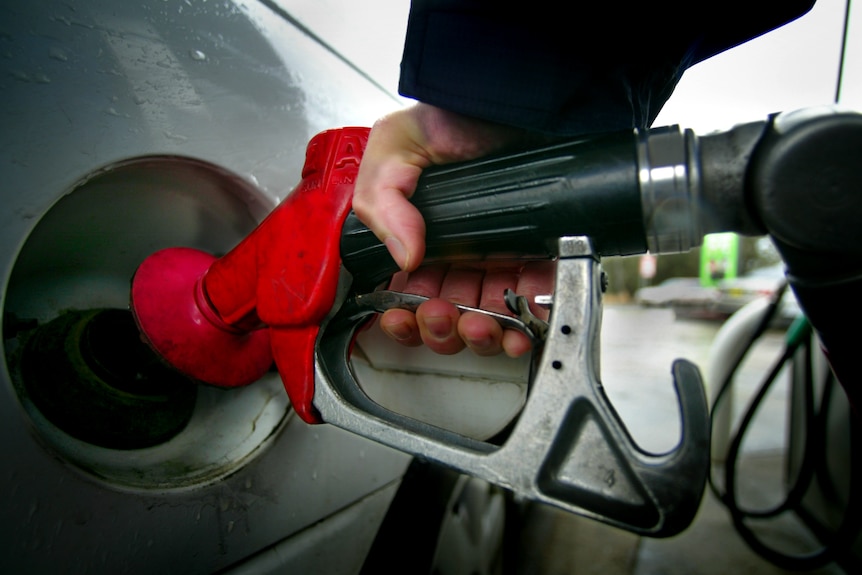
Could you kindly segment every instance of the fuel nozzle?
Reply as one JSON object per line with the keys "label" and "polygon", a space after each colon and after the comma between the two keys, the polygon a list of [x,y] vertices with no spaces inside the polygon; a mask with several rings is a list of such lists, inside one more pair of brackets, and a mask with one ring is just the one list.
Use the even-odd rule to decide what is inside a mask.
{"label": "fuel nozzle", "polygon": [[[131,309],[143,337],[165,362],[199,382],[222,387],[236,387],[253,383],[271,369],[275,360],[295,407],[311,401],[297,402],[296,394],[313,393],[313,348],[321,320],[330,312],[336,295],[340,270],[339,248],[342,224],[351,205],[353,186],[369,128],[343,128],[320,133],[309,142],[300,184],[255,229],[226,254],[220,257],[187,247],[175,247],[159,251],[146,258],[134,274],[131,290]],[[315,420],[313,413],[296,408],[305,420]]]}
{"label": "fuel nozzle", "polygon": [[143,339],[172,367],[200,382],[222,387],[235,387],[250,384],[264,375],[272,365],[269,332],[246,323],[226,321],[214,306],[205,291],[205,283],[208,270],[218,261],[215,256],[193,248],[175,247],[159,251],[146,258],[134,275],[131,292],[131,309]]}

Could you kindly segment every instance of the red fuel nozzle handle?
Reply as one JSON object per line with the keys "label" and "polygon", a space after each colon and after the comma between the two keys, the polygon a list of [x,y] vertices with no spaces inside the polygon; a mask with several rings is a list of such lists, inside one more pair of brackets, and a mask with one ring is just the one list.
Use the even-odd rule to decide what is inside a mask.
{"label": "red fuel nozzle handle", "polygon": [[340,274],[339,250],[342,225],[352,202],[353,185],[369,129],[360,127],[325,131],[312,138],[308,146],[301,182],[252,233],[221,258],[189,248],[169,248],[149,256],[136,271],[131,288],[131,308],[142,334],[165,361],[195,380],[208,384],[226,387],[244,386],[262,377],[275,362],[296,412],[307,422],[321,422],[312,405],[314,386],[314,345],[322,322],[334,305]]}

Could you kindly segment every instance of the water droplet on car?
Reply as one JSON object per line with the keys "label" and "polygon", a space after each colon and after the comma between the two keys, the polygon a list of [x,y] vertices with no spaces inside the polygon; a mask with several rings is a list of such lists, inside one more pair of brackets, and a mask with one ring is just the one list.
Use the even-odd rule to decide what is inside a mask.
{"label": "water droplet on car", "polygon": [[68,56],[66,52],[59,48],[54,48],[50,49],[49,54],[50,58],[63,62],[68,61]]}

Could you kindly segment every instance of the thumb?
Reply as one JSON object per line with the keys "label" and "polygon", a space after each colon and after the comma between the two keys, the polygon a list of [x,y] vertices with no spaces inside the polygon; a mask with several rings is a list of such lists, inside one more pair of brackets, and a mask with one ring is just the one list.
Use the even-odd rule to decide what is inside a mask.
{"label": "thumb", "polygon": [[417,151],[421,149],[415,142],[414,130],[409,127],[410,119],[396,113],[377,122],[372,130],[360,165],[354,190],[353,209],[357,216],[387,248],[390,254],[403,271],[414,271],[420,264],[425,254],[425,224],[419,210],[408,200],[414,192],[422,170],[432,163],[424,154]]}
{"label": "thumb", "polygon": [[[375,208],[365,216],[367,221],[363,220],[362,208],[356,211],[358,217],[370,228],[386,247],[393,259],[403,271],[412,272],[418,267],[424,258],[425,248],[425,223],[421,214],[400,189],[390,187],[378,189],[374,198]],[[354,210],[357,204],[354,199]]]}

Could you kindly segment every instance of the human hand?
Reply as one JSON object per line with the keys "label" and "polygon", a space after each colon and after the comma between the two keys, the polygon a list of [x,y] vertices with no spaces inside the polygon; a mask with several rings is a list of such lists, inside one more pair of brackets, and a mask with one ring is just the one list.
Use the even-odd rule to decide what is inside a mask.
{"label": "human hand", "polygon": [[460,115],[422,103],[417,103],[411,107],[391,113],[375,122],[369,136],[354,189],[353,208],[359,219],[370,228],[386,247],[400,268],[408,272],[415,271],[423,260],[425,249],[425,226],[421,215],[409,200],[413,194],[422,171],[430,166],[473,159],[495,152],[513,144],[523,138],[522,130]]}
{"label": "human hand", "polygon": [[[424,344],[437,353],[452,355],[467,346],[478,355],[495,355],[503,351],[516,358],[530,349],[527,337],[511,330],[504,332],[496,321],[485,315],[474,313],[460,314],[454,303],[508,314],[503,298],[506,287],[531,300],[533,295],[552,292],[553,262],[534,262],[526,265],[497,263],[484,265],[420,266],[425,253],[425,225],[421,215],[409,200],[424,169],[432,165],[474,159],[524,141],[524,131],[456,114],[420,103],[393,113],[376,122],[369,136],[354,191],[353,208],[357,216],[375,233],[404,272],[394,278],[390,288],[433,298],[420,306],[415,315],[407,310],[388,310],[380,319],[380,327],[392,338],[408,346]],[[534,307],[533,314],[546,317],[546,311]]]}
{"label": "human hand", "polygon": [[[452,354],[461,351],[466,346],[479,356],[490,356],[503,352],[514,358],[530,351],[531,343],[525,335],[513,330],[503,330],[498,322],[486,315],[474,312],[460,313],[454,303],[504,314],[510,314],[504,300],[505,290],[511,289],[531,302],[535,295],[552,293],[554,261],[537,261],[524,264],[489,263],[425,266],[410,274],[401,272],[393,278],[389,289],[432,297],[419,307],[415,315],[407,310],[391,309],[380,316],[380,326],[389,337],[405,345],[414,346],[424,344],[437,353]],[[547,319],[549,312],[531,303],[531,312],[538,317]]]}

